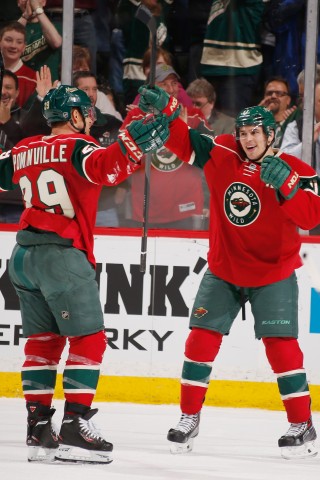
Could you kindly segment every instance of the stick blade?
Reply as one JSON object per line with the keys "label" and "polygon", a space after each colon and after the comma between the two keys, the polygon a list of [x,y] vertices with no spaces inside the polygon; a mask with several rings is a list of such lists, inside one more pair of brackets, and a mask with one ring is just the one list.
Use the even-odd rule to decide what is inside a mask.
{"label": "stick blade", "polygon": [[139,20],[146,25],[152,34],[155,34],[157,29],[156,19],[155,18],[152,14],[151,12],[145,5],[141,4],[137,10],[135,14],[135,18]]}

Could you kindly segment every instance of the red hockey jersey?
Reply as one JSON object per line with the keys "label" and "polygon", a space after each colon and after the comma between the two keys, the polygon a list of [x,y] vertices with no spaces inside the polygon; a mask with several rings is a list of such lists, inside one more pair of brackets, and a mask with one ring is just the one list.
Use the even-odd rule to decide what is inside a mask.
{"label": "red hockey jersey", "polygon": [[106,149],[99,146],[92,137],[81,134],[64,135],[38,136],[25,139],[20,142],[10,151],[0,155],[0,186],[2,190],[9,190],[19,184],[22,192],[25,205],[25,209],[21,217],[19,228],[24,229],[30,225],[43,230],[55,232],[63,237],[72,239],[74,247],[86,252],[89,261],[95,265],[93,250],[93,230],[95,223],[97,204],[102,185],[113,186],[119,184],[140,166],[132,162],[123,154],[117,142]]}
{"label": "red hockey jersey", "polygon": [[292,199],[279,201],[274,189],[263,182],[260,178],[260,165],[244,159],[233,135],[220,135],[214,139],[187,128],[184,122],[177,118],[170,126],[170,138],[165,145],[186,162],[203,168],[210,193],[210,224],[208,262],[210,270],[219,277],[238,286],[249,287],[266,285],[286,278],[291,275],[296,268],[302,265],[299,254],[300,246],[300,238],[297,228],[311,229],[320,223],[320,198],[318,194],[318,178],[314,170],[309,165],[295,157],[280,152],[279,156],[293,168],[300,176],[300,188]]}
{"label": "red hockey jersey", "polygon": [[[149,217],[150,223],[162,224],[182,220],[191,216],[203,214],[204,200],[202,177],[202,173],[200,169],[195,169],[186,164],[166,148],[162,147],[152,154],[151,161],[150,184]],[[132,219],[136,221],[142,221],[143,213],[144,169],[140,169],[131,177]],[[191,107],[187,109],[187,124],[193,128],[203,132],[211,133],[211,131],[199,109]],[[136,107],[128,113],[121,128],[124,128],[134,120],[143,118],[146,114]]]}

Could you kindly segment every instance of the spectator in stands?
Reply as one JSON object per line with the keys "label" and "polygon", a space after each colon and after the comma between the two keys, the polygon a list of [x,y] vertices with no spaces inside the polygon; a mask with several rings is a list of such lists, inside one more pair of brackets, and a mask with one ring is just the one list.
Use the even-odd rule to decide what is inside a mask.
{"label": "spectator in stands", "polygon": [[[166,65],[173,66],[173,62],[171,53],[167,50],[159,46],[156,51],[156,65],[164,64],[164,70],[167,68]],[[181,83],[179,75],[175,71],[178,82],[178,89],[177,98],[179,102],[185,106],[192,107],[192,102]],[[147,79],[149,75],[150,71],[151,52],[151,48],[148,48],[144,54],[142,64],[143,72]],[[138,94],[133,101],[133,105],[138,105],[140,95]]]}
{"label": "spectator in stands", "polygon": [[[93,106],[95,107],[97,120],[91,127],[90,134],[99,142],[101,146],[106,147],[114,143],[117,139],[120,127],[122,122],[117,118],[109,114],[104,114],[96,107],[98,87],[96,78],[93,73],[86,71],[79,71],[74,73],[73,80],[73,85],[86,92],[90,99]],[[118,211],[119,206],[123,204],[129,187],[128,181],[116,187],[104,187],[100,194],[97,214],[96,225],[99,226],[118,227],[120,223]]]}
{"label": "spectator in stands", "polygon": [[307,2],[304,0],[267,0],[264,2],[266,6],[263,18],[263,52],[264,64],[263,66],[264,74],[270,74],[263,78],[267,79],[271,76],[281,76],[288,82],[292,96],[295,100],[298,94],[297,76],[303,67],[304,61],[304,47],[302,39],[305,28],[305,8]]}
{"label": "spectator in stands", "polygon": [[50,128],[44,118],[42,112],[42,102],[43,98],[49,90],[57,85],[57,80],[52,85],[51,72],[47,66],[43,66],[36,74],[37,83],[36,90],[37,95],[33,99],[30,108],[26,109],[22,108],[15,104],[14,99],[18,94],[18,87],[17,89],[18,80],[15,74],[9,70],[5,70],[2,91],[2,98],[0,104],[0,138],[6,150],[9,149],[19,141],[28,136],[32,136],[40,134],[46,135],[50,134]]}
{"label": "spectator in stands", "polygon": [[200,63],[202,54],[204,37],[205,35],[210,8],[213,0],[188,0],[188,17],[189,39],[188,69],[188,84],[201,76],[200,67]]}
{"label": "spectator in stands", "polygon": [[36,93],[33,97],[31,105],[27,110],[23,109],[23,115],[20,124],[24,137],[27,137],[41,134],[44,135],[50,135],[51,130],[42,114],[42,101],[47,92],[58,84],[58,81],[52,82],[50,69],[46,66],[42,66],[36,74],[36,78],[37,82],[36,87]]}
{"label": "spectator in stands", "polygon": [[[156,64],[166,64],[172,66],[173,66],[173,61],[172,54],[167,50],[161,47],[157,47],[156,50]],[[142,66],[143,72],[146,77],[147,78],[150,72],[151,52],[151,48],[149,47],[145,52],[143,56],[142,62]]]}
{"label": "spectator in stands", "polygon": [[[305,72],[303,69],[298,75],[297,80],[299,95],[299,99],[296,118],[288,124],[283,136],[281,147],[281,150],[292,155],[302,158],[302,140],[303,118],[303,109],[304,87]],[[314,95],[315,95],[314,104],[314,120],[313,145],[311,162],[311,166],[316,170],[318,175],[320,175],[320,65],[316,64]],[[309,231],[310,235],[320,235],[320,225]]]}
{"label": "spectator in stands", "polygon": [[116,94],[118,98],[120,98],[122,104],[124,105],[124,98],[123,75],[123,60],[125,56],[125,52],[124,37],[122,29],[119,26],[118,16],[116,12],[113,18],[114,24],[111,33],[111,38],[110,40],[111,44],[109,62],[109,74],[108,79],[111,87]]}
{"label": "spectator in stands", "polygon": [[96,8],[92,15],[95,27],[97,48],[96,63],[96,75],[99,83],[108,81],[109,75],[109,60],[111,52],[111,34],[114,23],[114,17],[117,1],[96,0]]}
{"label": "spectator in stands", "polygon": [[204,78],[199,78],[190,83],[186,91],[191,99],[194,106],[200,109],[214,133],[214,135],[226,134],[230,134],[234,132],[235,123],[235,119],[221,112],[216,110],[215,106],[216,100],[216,93],[212,84]]}
{"label": "spectator in stands", "polygon": [[0,143],[4,150],[9,150],[19,141],[23,138],[23,132],[20,126],[21,109],[17,103],[17,99],[19,94],[19,85],[17,76],[9,70],[4,70],[2,88],[0,106]]}
{"label": "spectator in stands", "polygon": [[[4,71],[2,94],[0,104],[0,138],[5,150],[11,149],[17,143],[25,137],[41,134],[45,135],[49,135],[51,131],[42,114],[42,99],[52,86],[50,69],[44,65],[36,74],[37,78],[37,85],[36,90],[38,95],[34,99],[30,109],[28,110],[20,107],[14,102],[18,95],[18,79],[16,75],[8,69]],[[18,223],[23,209],[22,195],[19,187],[13,190],[0,194],[0,223]]]}
{"label": "spectator in stands", "polygon": [[118,186],[112,187],[103,187],[100,194],[98,204],[97,215],[95,225],[101,227],[117,227],[126,226],[126,222],[125,215],[123,211],[127,196],[130,189],[130,183],[126,180]]}
{"label": "spectator in stands", "polygon": [[[79,71],[74,74],[74,79],[75,85],[89,93],[91,98],[92,104],[96,107],[97,121],[91,128],[91,135],[102,144],[107,145],[114,142],[115,135],[121,124],[121,120],[109,114],[102,114],[96,106],[97,88],[97,84],[95,76],[91,72],[85,71]],[[57,85],[58,81],[52,82],[50,69],[45,65],[36,73],[37,77],[37,96],[34,100],[30,109],[24,118],[23,128],[27,136],[32,136],[38,134],[43,134],[45,135],[50,133],[50,129],[43,118],[41,104],[43,98],[49,90]]]}
{"label": "spectator in stands", "polygon": [[46,65],[50,68],[53,81],[60,79],[61,49],[62,41],[60,24],[55,25],[48,17],[44,8],[46,4],[46,0],[18,0],[18,5],[23,13],[18,21],[26,27],[26,47],[22,57],[23,62],[35,71],[39,70],[41,66]]}
{"label": "spectator in stands", "polygon": [[6,25],[11,22],[16,20],[19,16],[20,14],[20,10],[18,6],[15,1],[11,0],[1,0],[0,17],[0,30]]}
{"label": "spectator in stands", "polygon": [[96,122],[92,125],[90,133],[102,146],[106,146],[114,141],[113,136],[115,140],[122,122],[115,116],[108,114],[104,114],[96,107],[98,87],[96,77],[92,72],[86,71],[79,71],[74,73],[73,78],[73,85],[86,92],[90,99],[92,104],[95,108],[97,118]]}
{"label": "spectator in stands", "polygon": [[[118,102],[114,101],[114,96],[109,88],[108,94],[104,92],[98,88],[97,93],[97,97],[95,105],[102,113],[112,115],[122,121],[123,119],[121,113],[117,110],[115,104]],[[74,45],[73,48],[73,66],[72,64],[73,74],[80,71],[91,72],[91,60],[89,50],[85,47]],[[113,96],[110,98],[110,94]]]}
{"label": "spectator in stands", "polygon": [[77,45],[73,45],[72,58],[72,67],[73,73],[77,71],[92,71],[91,68],[91,59],[90,54],[88,48]]}
{"label": "spectator in stands", "polygon": [[291,98],[289,83],[283,77],[270,78],[265,84],[264,91],[264,96],[259,105],[264,106],[273,113],[276,123],[275,137],[274,144],[274,148],[278,148],[281,146],[282,138],[288,124],[293,121],[298,113],[296,110],[296,105],[292,105],[292,96]]}
{"label": "spectator in stands", "polygon": [[260,30],[264,9],[263,0],[242,1],[234,0],[226,1],[214,0],[211,7],[204,42],[201,63],[201,74],[213,84],[217,93],[217,102],[216,107],[228,115],[235,116],[244,108],[254,104],[260,71],[263,60],[260,45]]}
{"label": "spectator in stands", "polygon": [[15,73],[18,78],[19,84],[19,94],[17,100],[17,104],[21,107],[25,106],[27,102],[35,91],[36,85],[36,72],[29,67],[25,65],[21,59],[21,56],[25,49],[25,41],[26,33],[25,28],[20,22],[12,22],[3,28],[0,33],[0,46],[5,68]]}
{"label": "spectator in stands", "polygon": [[[303,115],[302,116],[303,108],[303,104],[300,109],[301,115],[287,126],[286,130],[285,130],[281,146],[281,150],[285,152],[301,158],[302,156],[302,137]],[[314,105],[315,106],[314,113],[314,138],[313,153],[311,165],[317,172],[320,176],[320,65],[317,65],[315,83],[315,88],[314,92],[315,96]],[[304,86],[304,70],[298,76],[297,80],[301,97],[303,100]]]}
{"label": "spectator in stands", "polygon": [[157,22],[157,45],[169,49],[169,42],[167,33],[166,18],[168,12],[171,6],[166,0],[143,0],[139,2],[128,0],[120,0],[117,10],[119,22],[119,28],[122,29],[125,49],[125,57],[123,61],[123,77],[124,99],[125,104],[131,104],[136,96],[138,88],[145,82],[146,77],[142,69],[142,63],[143,55],[150,45],[150,33],[148,28],[139,20],[135,18],[135,14],[140,3],[145,5],[155,17]]}
{"label": "spectator in stands", "polygon": [[[91,65],[91,70],[95,75],[96,71],[96,61],[97,47],[95,26],[92,15],[96,8],[97,7],[96,0],[74,0],[74,9],[73,40],[74,44],[86,47],[90,51]],[[62,25],[63,13],[63,0],[46,0],[46,14],[56,26],[58,24]]]}
{"label": "spectator in stands", "polygon": [[[205,204],[201,170],[184,163],[175,155],[170,152],[163,146],[152,155],[151,165],[149,217],[149,228],[199,229],[206,229],[205,216],[207,212]],[[141,226],[143,212],[144,172],[141,168],[140,173],[132,175],[131,182],[131,196],[132,226]],[[155,79],[155,84],[176,98],[179,90],[178,76],[172,66],[161,64],[156,66]],[[193,107],[182,107],[181,112],[181,118],[190,126],[204,133],[213,134],[200,109]],[[121,128],[127,126],[134,120],[145,117],[145,113],[138,107],[130,110]],[[201,225],[198,224],[199,218]]]}
{"label": "spectator in stands", "polygon": [[[20,126],[20,120],[22,109],[17,105],[16,101],[19,93],[17,76],[9,70],[4,71],[0,105],[0,135],[1,151],[10,149],[19,141],[23,138],[23,132]],[[0,195],[0,223],[18,223],[21,214],[23,210],[23,205],[20,187],[12,191],[5,192]]]}

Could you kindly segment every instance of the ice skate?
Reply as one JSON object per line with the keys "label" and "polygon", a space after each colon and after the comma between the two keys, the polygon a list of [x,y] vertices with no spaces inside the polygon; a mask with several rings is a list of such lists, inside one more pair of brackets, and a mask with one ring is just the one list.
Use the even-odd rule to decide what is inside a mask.
{"label": "ice skate", "polygon": [[312,423],[311,417],[307,422],[299,423],[292,423],[286,434],[279,439],[278,444],[281,449],[281,454],[283,458],[287,459],[312,457],[316,456],[318,452],[316,448],[314,443],[317,437],[315,429]]}
{"label": "ice skate", "polygon": [[82,414],[65,414],[62,423],[61,429],[59,435],[59,447],[55,454],[56,460],[80,463],[110,463],[113,459],[111,453],[113,449],[113,445],[105,440],[91,421],[92,416],[96,414],[98,409],[90,409]]}
{"label": "ice skate", "polygon": [[56,409],[54,409],[36,402],[27,402],[28,418],[27,420],[28,424],[26,443],[28,447],[28,461],[44,461],[49,462],[54,460],[55,453],[59,445],[58,439],[58,435],[52,423],[52,417]]}
{"label": "ice skate", "polygon": [[198,414],[189,415],[182,413],[181,417],[179,422],[175,428],[170,429],[167,435],[167,439],[171,442],[170,447],[171,453],[176,454],[187,453],[192,451],[194,438],[198,435],[199,431],[200,416],[200,412],[196,413]]}

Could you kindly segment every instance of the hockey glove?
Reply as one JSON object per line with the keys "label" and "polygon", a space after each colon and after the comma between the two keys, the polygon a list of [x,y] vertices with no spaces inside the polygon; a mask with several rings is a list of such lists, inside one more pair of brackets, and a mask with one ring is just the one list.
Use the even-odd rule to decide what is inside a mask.
{"label": "hockey glove", "polygon": [[158,86],[154,86],[153,88],[146,86],[141,86],[138,91],[140,94],[139,107],[142,111],[147,112],[152,112],[154,115],[158,115],[160,113],[166,114],[170,122],[179,116],[181,108],[176,98],[170,95]]}
{"label": "hockey glove", "polygon": [[284,199],[290,199],[294,196],[297,191],[299,187],[299,175],[294,171],[291,168],[288,164],[279,157],[275,156],[267,156],[262,160],[260,175],[261,179],[264,183],[272,185],[281,195]]}
{"label": "hockey glove", "polygon": [[140,161],[144,153],[155,151],[162,147],[169,137],[169,133],[168,120],[166,116],[160,115],[156,118],[150,115],[145,118],[146,119],[134,121],[128,125],[126,129],[118,134],[118,139],[121,149],[124,154],[128,154],[131,159],[136,162]]}

